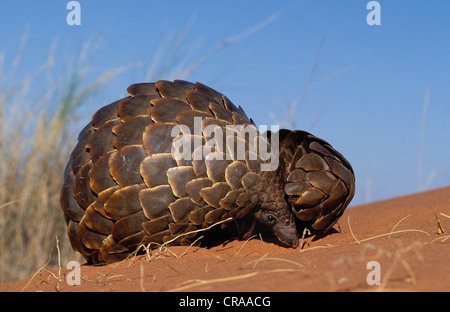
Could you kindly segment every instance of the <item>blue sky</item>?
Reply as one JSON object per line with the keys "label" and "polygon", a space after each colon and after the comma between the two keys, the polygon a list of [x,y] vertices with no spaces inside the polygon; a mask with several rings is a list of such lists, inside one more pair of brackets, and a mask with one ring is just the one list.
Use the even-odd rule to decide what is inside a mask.
{"label": "blue sky", "polygon": [[[417,192],[421,119],[425,96],[429,89],[429,98],[423,142],[423,186],[428,189],[450,185],[450,15],[450,1],[400,0],[381,0],[381,26],[369,26],[366,22],[368,0],[242,1],[184,1],[178,0],[150,1],[81,0],[81,26],[67,26],[67,0],[13,1],[0,0],[0,54],[4,55],[3,70],[8,72],[26,34],[26,40],[19,66],[13,79],[21,80],[45,63],[52,45],[56,44],[55,67],[61,75],[67,70],[68,58],[77,54],[86,42],[99,45],[91,60],[92,76],[108,69],[134,65],[113,79],[84,109],[90,113],[126,94],[126,87],[132,83],[145,81],[155,58],[159,56],[159,64],[167,64],[171,70],[158,74],[156,69],[150,79],[175,79],[181,72],[177,70],[203,56],[209,56],[184,79],[204,83],[227,95],[235,104],[241,105],[257,124],[296,123],[296,128],[308,131],[328,141],[352,163],[356,174],[357,190],[353,204]],[[214,52],[219,44],[230,38],[237,39],[233,44]],[[298,98],[294,112],[289,112],[288,106]],[[169,60],[176,60],[179,66],[170,65]],[[176,39],[185,34],[177,46]]]}

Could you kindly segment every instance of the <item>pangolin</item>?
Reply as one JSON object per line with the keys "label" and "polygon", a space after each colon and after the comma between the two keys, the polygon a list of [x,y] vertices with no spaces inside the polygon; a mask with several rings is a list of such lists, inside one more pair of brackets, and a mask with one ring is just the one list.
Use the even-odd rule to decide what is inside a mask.
{"label": "pangolin", "polygon": [[299,234],[305,227],[317,231],[327,232],[340,217],[354,195],[355,185],[354,172],[349,162],[327,142],[307,132],[298,130],[260,131],[240,106],[236,106],[224,95],[202,84],[179,80],[171,81],[160,80],[154,83],[134,84],[127,88],[129,96],[99,109],[93,116],[92,120],[80,133],[65,170],[60,202],[68,228],[68,236],[74,250],[80,252],[89,263],[111,263],[124,259],[141,245],[156,246],[163,244],[190,244],[203,228],[205,232],[216,225],[221,228],[234,223],[242,237],[250,237],[262,227],[272,234],[282,245],[296,247],[299,242]]}

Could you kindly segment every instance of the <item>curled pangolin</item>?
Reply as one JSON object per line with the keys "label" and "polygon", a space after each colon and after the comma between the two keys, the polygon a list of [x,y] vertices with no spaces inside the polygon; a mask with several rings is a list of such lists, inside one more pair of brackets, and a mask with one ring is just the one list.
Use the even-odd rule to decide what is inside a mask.
{"label": "curled pangolin", "polygon": [[141,244],[190,244],[200,231],[220,222],[223,229],[228,224],[236,223],[241,235],[249,237],[261,226],[269,230],[282,244],[295,247],[299,242],[298,232],[306,227],[319,231],[327,232],[340,217],[354,195],[354,172],[348,161],[325,141],[306,132],[285,130],[261,133],[240,107],[236,107],[227,97],[202,84],[176,80],[131,85],[128,89],[129,96],[100,109],[94,115],[91,122],[81,132],[65,171],[60,200],[68,227],[68,235],[73,249],[79,252],[91,263],[110,263],[124,259]]}

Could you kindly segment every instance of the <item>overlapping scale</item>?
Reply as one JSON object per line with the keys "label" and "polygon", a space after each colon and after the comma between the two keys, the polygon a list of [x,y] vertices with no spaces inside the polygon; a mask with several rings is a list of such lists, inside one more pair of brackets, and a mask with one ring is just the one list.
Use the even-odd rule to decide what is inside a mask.
{"label": "overlapping scale", "polygon": [[[189,244],[198,230],[229,218],[241,218],[252,212],[262,199],[277,201],[275,189],[283,188],[293,212],[300,220],[311,222],[314,229],[327,230],[341,215],[354,193],[354,175],[349,163],[326,142],[302,131],[279,130],[280,165],[276,172],[279,177],[268,179],[261,170],[262,161],[257,148],[270,142],[259,136],[259,132],[240,106],[236,106],[224,95],[202,84],[176,80],[172,82],[161,80],[154,83],[133,84],[127,89],[129,96],[99,109],[94,115],[91,122],[81,132],[66,169],[61,195],[61,206],[68,224],[68,236],[74,249],[84,255],[88,262],[115,262],[126,258],[140,244]],[[187,152],[187,159],[177,158],[172,154],[175,146],[182,146],[181,152]]]}
{"label": "overlapping scale", "polygon": [[286,178],[285,191],[292,206],[292,210],[299,220],[312,223],[311,228],[327,232],[338,219],[354,195],[354,179],[353,170],[348,162],[325,141],[303,131],[294,131],[286,135],[282,143],[288,151],[283,154],[288,167]]}

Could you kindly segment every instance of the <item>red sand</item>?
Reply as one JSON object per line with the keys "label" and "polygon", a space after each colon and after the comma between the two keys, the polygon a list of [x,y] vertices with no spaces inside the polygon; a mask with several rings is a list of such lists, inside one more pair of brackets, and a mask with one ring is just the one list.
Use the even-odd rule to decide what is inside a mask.
{"label": "red sand", "polygon": [[[161,253],[154,251],[151,260],[147,261],[144,256],[107,266],[81,266],[81,286],[69,286],[64,277],[71,271],[62,267],[61,282],[57,283],[58,270],[51,271],[55,276],[43,271],[33,278],[0,285],[0,291],[58,291],[66,292],[89,291],[189,291],[201,292],[208,291],[256,291],[292,292],[301,291],[450,291],[450,187],[349,208],[335,227],[338,231],[321,238],[306,237],[303,249],[290,249],[256,239],[247,242],[235,241],[208,249],[195,247],[172,247]],[[381,285],[369,285],[366,279],[375,273],[373,267],[366,268],[369,261],[377,261],[380,266]],[[445,233],[438,234],[438,219]]]}

